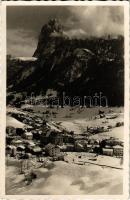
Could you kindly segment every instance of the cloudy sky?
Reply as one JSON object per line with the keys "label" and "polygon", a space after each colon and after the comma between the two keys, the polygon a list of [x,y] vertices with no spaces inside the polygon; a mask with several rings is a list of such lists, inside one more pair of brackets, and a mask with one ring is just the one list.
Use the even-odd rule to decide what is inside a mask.
{"label": "cloudy sky", "polygon": [[115,6],[114,7],[110,6],[104,6],[106,7],[100,6],[8,6],[7,9],[7,53],[16,56],[32,56],[36,48],[40,31],[43,25],[47,23],[50,18],[58,18],[64,27],[64,31],[71,37],[84,38],[88,36],[95,36],[99,37],[103,36],[107,34],[117,35],[119,34],[123,35],[123,21],[124,17],[123,12],[123,7]]}

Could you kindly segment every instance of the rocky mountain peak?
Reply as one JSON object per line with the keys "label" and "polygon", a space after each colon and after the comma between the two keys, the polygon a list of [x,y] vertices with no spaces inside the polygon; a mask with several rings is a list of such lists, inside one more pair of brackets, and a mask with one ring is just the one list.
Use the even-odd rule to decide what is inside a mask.
{"label": "rocky mountain peak", "polygon": [[50,41],[51,40],[54,38],[58,38],[59,36],[59,38],[63,37],[64,33],[63,35],[63,27],[60,23],[58,19],[54,18],[55,19],[50,19],[49,22],[42,27],[41,32],[39,36],[38,45],[36,50],[33,56],[34,56],[38,57],[42,50],[44,50],[44,49]]}
{"label": "rocky mountain peak", "polygon": [[60,24],[58,19],[50,19],[48,23],[43,26],[41,32],[40,36],[49,37],[51,34],[56,32],[62,34],[63,32],[63,28],[61,24]]}

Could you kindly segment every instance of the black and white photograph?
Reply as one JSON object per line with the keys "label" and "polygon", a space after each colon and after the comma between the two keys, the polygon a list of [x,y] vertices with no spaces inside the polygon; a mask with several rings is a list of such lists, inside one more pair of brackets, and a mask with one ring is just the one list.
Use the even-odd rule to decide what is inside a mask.
{"label": "black and white photograph", "polygon": [[6,118],[5,149],[5,191],[6,195],[93,195],[117,195],[121,196],[127,193],[126,187],[128,176],[125,165],[128,159],[128,143],[129,137],[127,119],[129,110],[126,98],[128,90],[128,64],[126,43],[126,38],[128,31],[126,17],[128,13],[127,4],[103,4],[95,3],[91,4],[77,2],[64,4],[60,3],[46,4],[33,3],[22,4],[16,3],[5,5],[6,11],[5,19],[6,25],[6,64],[5,68],[6,72]]}

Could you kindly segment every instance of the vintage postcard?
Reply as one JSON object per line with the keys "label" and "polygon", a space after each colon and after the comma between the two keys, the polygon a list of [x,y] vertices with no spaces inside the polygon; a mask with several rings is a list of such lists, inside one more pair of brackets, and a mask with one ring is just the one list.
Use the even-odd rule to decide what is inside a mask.
{"label": "vintage postcard", "polygon": [[129,142],[129,12],[129,2],[76,2],[72,1],[64,2],[24,2],[20,1],[14,2],[8,2],[4,1],[1,6],[2,26],[2,71],[1,75],[2,83],[2,119],[1,151],[2,171],[2,193],[4,197],[19,199],[93,199],[97,198],[122,199],[127,199],[129,190],[128,188]]}

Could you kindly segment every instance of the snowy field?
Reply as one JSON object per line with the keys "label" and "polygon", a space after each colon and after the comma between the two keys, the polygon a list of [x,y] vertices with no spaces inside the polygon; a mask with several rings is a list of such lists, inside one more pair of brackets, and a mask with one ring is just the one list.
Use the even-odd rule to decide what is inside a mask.
{"label": "snowy field", "polygon": [[108,195],[118,195],[122,194],[123,190],[123,172],[122,170],[107,168],[89,164],[84,166],[73,164],[69,164],[62,161],[58,161],[53,163],[52,163],[46,168],[40,168],[35,170],[39,178],[33,181],[31,185],[26,185],[24,181],[23,182],[24,176],[23,174],[19,175],[19,169],[15,163],[6,168],[6,194],[27,195],[87,195],[103,195],[101,194]]}

